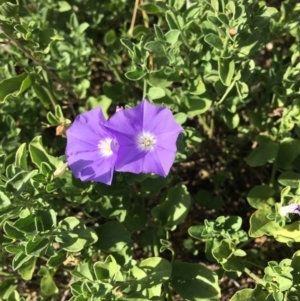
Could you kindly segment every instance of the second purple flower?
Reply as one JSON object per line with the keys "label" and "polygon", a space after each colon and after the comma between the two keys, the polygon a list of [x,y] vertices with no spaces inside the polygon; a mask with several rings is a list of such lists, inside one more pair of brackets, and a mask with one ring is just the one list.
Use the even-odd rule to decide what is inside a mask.
{"label": "second purple flower", "polygon": [[116,171],[139,173],[154,173],[165,177],[167,176],[174,161],[177,149],[176,144],[178,136],[183,130],[181,126],[177,124],[171,111],[165,107],[158,107],[150,103],[146,100],[142,100],[136,107],[128,109],[121,110],[115,113],[104,126],[114,134],[118,142],[119,148],[115,166]]}

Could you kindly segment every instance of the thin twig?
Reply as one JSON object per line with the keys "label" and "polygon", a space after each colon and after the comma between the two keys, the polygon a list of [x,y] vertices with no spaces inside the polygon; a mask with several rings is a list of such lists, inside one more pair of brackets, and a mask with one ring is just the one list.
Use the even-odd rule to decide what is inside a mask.
{"label": "thin twig", "polygon": [[[47,72],[47,74],[51,77],[65,89],[69,94],[74,96],[77,102],[78,98],[78,95],[63,81],[54,73],[49,69],[47,67],[45,64],[36,58],[21,45],[17,40],[12,37],[6,32],[2,26],[0,26],[0,31],[7,37],[9,41],[8,42],[16,47],[20,50],[37,65]],[[73,115],[76,116],[76,112],[71,102],[69,102],[69,105]]]}
{"label": "thin twig", "polygon": [[141,0],[135,0],[135,2],[132,18],[130,27],[128,31],[129,36],[131,37],[132,35],[135,24],[136,18],[139,2]]}

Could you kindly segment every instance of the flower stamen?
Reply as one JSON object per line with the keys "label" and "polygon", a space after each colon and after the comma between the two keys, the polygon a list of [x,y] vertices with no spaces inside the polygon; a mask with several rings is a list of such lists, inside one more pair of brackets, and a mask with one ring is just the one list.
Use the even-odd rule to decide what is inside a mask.
{"label": "flower stamen", "polygon": [[139,135],[138,134],[137,140],[137,144],[138,148],[144,151],[151,151],[153,150],[155,146],[157,141],[155,137],[155,136],[148,132],[144,132]]}
{"label": "flower stamen", "polygon": [[100,151],[101,158],[102,157],[111,157],[109,156],[113,155],[113,151],[111,146],[112,142],[112,139],[110,138],[106,138],[102,140],[98,143],[98,148]]}

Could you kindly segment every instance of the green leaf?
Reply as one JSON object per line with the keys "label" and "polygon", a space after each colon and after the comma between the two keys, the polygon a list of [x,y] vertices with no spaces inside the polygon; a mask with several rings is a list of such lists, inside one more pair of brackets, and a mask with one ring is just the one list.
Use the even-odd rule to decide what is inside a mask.
{"label": "green leaf", "polygon": [[120,42],[126,47],[129,52],[130,52],[131,56],[133,56],[135,52],[134,49],[134,45],[130,40],[126,39],[120,39]]}
{"label": "green leaf", "polygon": [[144,47],[145,49],[151,52],[157,57],[166,57],[166,53],[165,49],[164,44],[158,41],[149,41],[151,42],[147,42]]}
{"label": "green leaf", "polygon": [[150,87],[148,92],[147,94],[151,100],[159,99],[165,96],[166,95],[164,89],[157,87]]}
{"label": "green leaf", "polygon": [[9,298],[9,297],[13,292],[17,286],[15,279],[8,279],[6,280],[2,280],[0,286],[0,297],[4,299],[5,300]]}
{"label": "green leaf", "polygon": [[235,84],[236,87],[239,95],[241,99],[243,99],[247,97],[249,93],[249,89],[247,84],[243,82],[239,81],[238,80]]}
{"label": "green leaf", "polygon": [[61,248],[69,252],[77,252],[81,251],[85,247],[95,243],[98,239],[98,238],[94,230],[90,228],[86,228],[86,227],[82,220],[75,217],[67,217],[59,223],[59,227],[61,231],[54,239],[60,244]]}
{"label": "green leaf", "polygon": [[234,74],[235,68],[235,64],[233,60],[224,59],[220,57],[218,60],[218,68],[219,76],[222,82],[225,86],[229,86],[230,85]]}
{"label": "green leaf", "polygon": [[104,43],[106,46],[111,45],[114,43],[117,38],[117,37],[116,33],[114,29],[110,29],[112,30],[107,31],[104,36]]}
{"label": "green leaf", "polygon": [[172,268],[172,275],[170,281],[171,285],[178,294],[184,299],[190,301],[208,301],[219,300],[220,296],[220,288],[218,284],[218,278],[216,274],[212,271],[201,264],[197,264],[174,261]]}
{"label": "green leaf", "polygon": [[152,86],[154,87],[165,88],[171,85],[172,83],[172,81],[168,80],[168,77],[165,72],[167,70],[165,69],[159,69],[161,70],[150,72],[148,74],[148,83]]}
{"label": "green leaf", "polygon": [[81,23],[77,29],[77,33],[80,34],[81,34],[88,29],[90,25],[88,24],[90,23],[84,22],[82,23]]}
{"label": "green leaf", "polygon": [[58,289],[52,277],[52,276],[47,268],[43,266],[40,267],[39,275],[43,276],[42,277],[40,285],[42,293],[47,296],[51,296],[57,293],[58,293]]}
{"label": "green leaf", "polygon": [[49,231],[54,227],[56,227],[57,223],[57,216],[56,218],[57,213],[52,209],[47,209],[49,210],[36,210],[35,213],[35,221],[36,229],[38,232],[42,232]]}
{"label": "green leaf", "polygon": [[169,279],[171,275],[172,267],[168,260],[158,257],[151,257],[143,260],[131,269],[130,272],[133,278],[144,288],[150,288],[156,285],[161,284]]}
{"label": "green leaf", "polygon": [[221,264],[224,270],[229,271],[236,271],[243,272],[244,268],[243,262],[242,262],[240,258],[236,257],[233,253],[234,253],[235,245],[234,246],[232,242],[226,240],[222,240],[220,244],[212,250],[212,254],[215,259]]}
{"label": "green leaf", "polygon": [[6,79],[1,82],[0,83],[0,103],[6,101],[9,96],[12,96],[17,97],[26,90],[33,84],[33,80],[34,76],[24,73],[20,75],[12,78]]}
{"label": "green leaf", "polygon": [[47,262],[47,266],[52,267],[56,267],[61,265],[67,258],[67,252],[64,250],[62,249],[60,250],[52,256],[51,256]]}
{"label": "green leaf", "polygon": [[165,39],[167,42],[168,43],[172,45],[176,43],[177,42],[180,35],[180,31],[176,29],[172,29],[168,31],[165,35]]}
{"label": "green leaf", "polygon": [[20,268],[19,266],[18,272],[24,280],[31,280],[35,269],[37,257],[30,257]]}
{"label": "green leaf", "polygon": [[27,261],[31,259],[32,256],[26,255],[23,251],[19,253],[13,258],[12,265],[13,270],[18,270],[22,265],[27,263]]}
{"label": "green leaf", "polygon": [[7,181],[5,186],[7,190],[8,191],[13,193],[16,195],[18,195],[26,188],[29,181],[32,177],[38,173],[38,171],[36,170],[34,170],[30,172],[24,171],[22,171],[18,173],[13,177],[11,179]]}
{"label": "green leaf", "polygon": [[24,233],[21,231],[20,231],[15,227],[14,226],[12,222],[8,221],[6,221],[3,226],[3,230],[4,230],[6,235],[10,238],[21,240],[25,239]]}
{"label": "green leaf", "polygon": [[187,119],[187,115],[184,113],[180,112],[174,115],[174,117],[175,121],[179,124],[181,125],[185,123]]}
{"label": "green leaf", "polygon": [[50,106],[52,102],[51,99],[52,97],[50,92],[46,86],[46,83],[40,82],[42,83],[32,85],[32,88],[35,94],[41,102],[45,107],[49,107]]}
{"label": "green leaf", "polygon": [[125,76],[130,80],[136,81],[139,80],[144,77],[147,73],[148,72],[146,72],[140,67],[136,67],[135,70],[129,71],[125,73]]}
{"label": "green leaf", "polygon": [[154,25],[154,29],[157,40],[161,41],[165,41],[165,37],[163,33],[163,32],[160,27],[155,24]]}
{"label": "green leaf", "polygon": [[212,46],[213,47],[219,50],[223,50],[223,45],[222,41],[219,36],[216,35],[212,33],[207,34],[204,38],[205,42]]}
{"label": "green leaf", "polygon": [[130,234],[121,223],[114,221],[110,221],[112,222],[108,222],[103,225],[94,229],[98,237],[98,242],[94,245],[101,250],[104,251],[116,252],[124,248],[126,245],[131,244],[131,238]]}
{"label": "green leaf", "polygon": [[273,207],[275,202],[273,198],[274,190],[273,188],[269,186],[264,185],[262,186],[257,186],[253,187],[249,193],[248,192],[247,199],[248,201],[251,206],[256,209],[265,208],[269,208]]}
{"label": "green leaf", "polygon": [[11,203],[10,199],[9,198],[4,192],[0,191],[0,209],[3,208],[4,208],[10,205]]}
{"label": "green leaf", "polygon": [[64,164],[64,162],[48,154],[47,153],[44,148],[42,142],[42,137],[40,136],[36,136],[29,144],[29,151],[31,158],[32,161],[36,166],[41,167],[41,164],[44,162],[48,163],[53,169],[53,171]]}
{"label": "green leaf", "polygon": [[6,2],[1,5],[0,6],[0,14],[8,18],[16,18],[18,17],[19,9],[19,3],[15,4],[11,2],[5,1]]}
{"label": "green leaf", "polygon": [[293,188],[298,188],[300,181],[300,173],[298,173],[291,171],[285,171],[287,172],[283,172],[278,178],[278,182],[282,185],[285,186],[289,186]]}
{"label": "green leaf", "polygon": [[291,266],[293,269],[293,271],[291,273],[293,277],[293,284],[296,289],[299,290],[300,286],[300,273],[299,269],[300,263],[300,251],[296,251],[298,252],[295,252],[292,258]]}
{"label": "green leaf", "polygon": [[212,101],[205,95],[198,96],[194,95],[186,95],[183,101],[184,101],[184,105],[186,106],[187,115],[190,117],[194,117],[196,116],[204,113],[211,107]]}
{"label": "green leaf", "polygon": [[292,162],[300,153],[300,141],[296,139],[290,138],[286,138],[280,143],[277,155],[277,160],[276,160],[278,167],[286,170],[294,168],[293,167]]}
{"label": "green leaf", "polygon": [[152,212],[153,217],[160,221],[163,226],[171,229],[175,226],[183,222],[187,216],[191,203],[191,199],[190,195],[187,190],[186,186],[179,184],[169,190],[166,199],[160,204],[154,207],[151,212]]}
{"label": "green leaf", "polygon": [[27,255],[39,256],[43,255],[43,252],[49,244],[49,240],[46,238],[40,237],[36,237],[33,239],[28,241],[25,247],[25,251]]}
{"label": "green leaf", "polygon": [[266,164],[268,162],[273,162],[276,157],[278,150],[279,146],[278,143],[271,141],[260,141],[263,142],[259,144],[259,146],[254,149],[245,159],[246,163],[250,166],[253,167],[262,166]]}
{"label": "green leaf", "polygon": [[22,216],[22,211],[20,215],[21,217],[12,225],[16,228],[26,234],[28,233],[29,234],[35,233],[36,229],[35,227],[34,216],[31,214],[26,215]]}
{"label": "green leaf", "polygon": [[264,235],[271,235],[277,230],[283,229],[276,223],[276,222],[269,219],[267,217],[271,212],[269,209],[263,208],[256,211],[251,215],[250,219],[250,223],[249,236],[254,237],[260,237]]}
{"label": "green leaf", "polygon": [[57,2],[58,6],[58,11],[60,12],[64,12],[68,11],[72,9],[71,5],[66,1],[59,1]]}
{"label": "green leaf", "polygon": [[15,166],[20,167],[24,170],[27,171],[28,169],[27,162],[26,160],[27,156],[26,143],[23,143],[18,149],[16,153],[15,160]]}
{"label": "green leaf", "polygon": [[177,20],[175,15],[173,11],[169,10],[165,12],[165,17],[167,22],[170,29],[176,29],[174,30],[180,29],[177,23]]}
{"label": "green leaf", "polygon": [[234,294],[230,301],[255,301],[266,300],[268,293],[267,291],[262,289],[262,286],[258,286],[254,289],[244,289],[240,290]]}
{"label": "green leaf", "polygon": [[52,28],[46,28],[39,31],[39,41],[40,51],[36,51],[36,53],[40,52],[44,54],[47,54],[50,50],[51,46],[55,41],[59,40],[63,40],[63,37],[61,36],[57,33],[56,29]]}
{"label": "green leaf", "polygon": [[108,280],[112,281],[116,277],[120,270],[120,266],[117,263],[113,256],[109,255],[105,260],[105,262],[95,262],[93,266],[96,277],[98,281]]}

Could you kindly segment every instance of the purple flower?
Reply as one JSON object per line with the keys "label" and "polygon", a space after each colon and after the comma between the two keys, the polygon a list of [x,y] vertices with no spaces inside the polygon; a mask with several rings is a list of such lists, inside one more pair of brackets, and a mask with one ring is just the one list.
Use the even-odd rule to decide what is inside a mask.
{"label": "purple flower", "polygon": [[80,114],[66,132],[67,138],[66,155],[69,166],[75,176],[83,181],[90,181],[101,182],[107,184],[111,184],[112,180],[118,145],[114,135],[107,130],[104,125],[107,122],[100,107],[96,107],[90,111]]}
{"label": "purple flower", "polygon": [[116,136],[119,146],[118,154],[115,166],[116,171],[139,173],[154,173],[166,177],[174,161],[177,149],[176,142],[179,134],[184,130],[176,123],[171,111],[165,107],[158,107],[150,103],[146,100],[142,100],[136,107],[119,111],[114,114],[108,121],[105,126]]}
{"label": "purple flower", "polygon": [[279,209],[279,213],[281,216],[285,216],[289,214],[289,213],[298,214],[300,213],[300,205],[296,203],[291,204],[286,206],[284,206]]}

